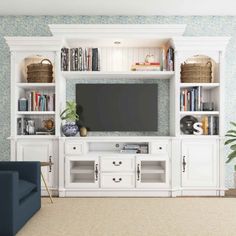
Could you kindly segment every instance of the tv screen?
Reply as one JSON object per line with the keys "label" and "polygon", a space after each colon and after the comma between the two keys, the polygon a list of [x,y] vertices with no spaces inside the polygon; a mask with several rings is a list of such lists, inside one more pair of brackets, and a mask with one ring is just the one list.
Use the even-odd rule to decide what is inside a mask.
{"label": "tv screen", "polygon": [[76,94],[77,112],[80,118],[79,124],[85,127],[90,131],[132,131],[140,132],[149,131],[157,131],[157,84],[76,84]]}

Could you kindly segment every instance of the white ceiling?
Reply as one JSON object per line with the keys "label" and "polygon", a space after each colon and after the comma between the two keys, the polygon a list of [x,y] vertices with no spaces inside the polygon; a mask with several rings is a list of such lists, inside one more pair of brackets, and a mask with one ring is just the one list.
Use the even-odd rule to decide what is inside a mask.
{"label": "white ceiling", "polygon": [[236,15],[236,0],[0,0],[0,15]]}

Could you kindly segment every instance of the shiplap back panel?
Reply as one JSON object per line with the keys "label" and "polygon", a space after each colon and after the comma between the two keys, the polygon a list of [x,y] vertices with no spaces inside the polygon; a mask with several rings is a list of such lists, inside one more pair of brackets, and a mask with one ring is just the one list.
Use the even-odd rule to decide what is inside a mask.
{"label": "shiplap back panel", "polygon": [[160,61],[160,49],[158,48],[128,48],[124,48],[118,47],[120,48],[109,47],[111,48],[100,48],[100,63],[101,71],[128,71],[130,70],[132,65],[137,62],[144,62],[147,55],[153,55],[154,57],[154,61]]}

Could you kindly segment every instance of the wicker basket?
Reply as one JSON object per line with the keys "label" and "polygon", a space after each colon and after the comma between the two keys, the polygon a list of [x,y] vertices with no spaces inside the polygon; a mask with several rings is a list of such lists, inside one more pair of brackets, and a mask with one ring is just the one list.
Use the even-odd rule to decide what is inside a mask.
{"label": "wicker basket", "polygon": [[[51,61],[47,59],[43,59],[40,63],[34,63],[27,66],[27,81],[31,83],[51,83],[53,79],[53,67]],[[48,64],[42,63],[46,61],[50,63]]]}
{"label": "wicker basket", "polygon": [[187,63],[181,64],[181,82],[184,83],[208,83],[212,82],[212,65],[211,61],[206,62],[208,63]]}

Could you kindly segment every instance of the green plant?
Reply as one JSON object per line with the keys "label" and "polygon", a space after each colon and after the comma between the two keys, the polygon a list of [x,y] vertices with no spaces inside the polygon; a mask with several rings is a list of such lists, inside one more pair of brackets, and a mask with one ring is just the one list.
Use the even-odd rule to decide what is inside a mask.
{"label": "green plant", "polygon": [[61,119],[64,120],[68,121],[69,122],[75,122],[80,119],[79,118],[78,114],[76,112],[76,102],[72,101],[67,101],[66,104],[66,108],[60,115]]}
{"label": "green plant", "polygon": [[229,139],[225,141],[225,145],[229,145],[230,144],[231,153],[226,157],[228,158],[226,162],[227,163],[228,163],[234,159],[235,157],[236,159],[236,130],[235,126],[236,128],[236,123],[234,122],[230,122],[231,125],[233,125],[233,129],[228,130],[226,136],[227,137],[229,137]]}

